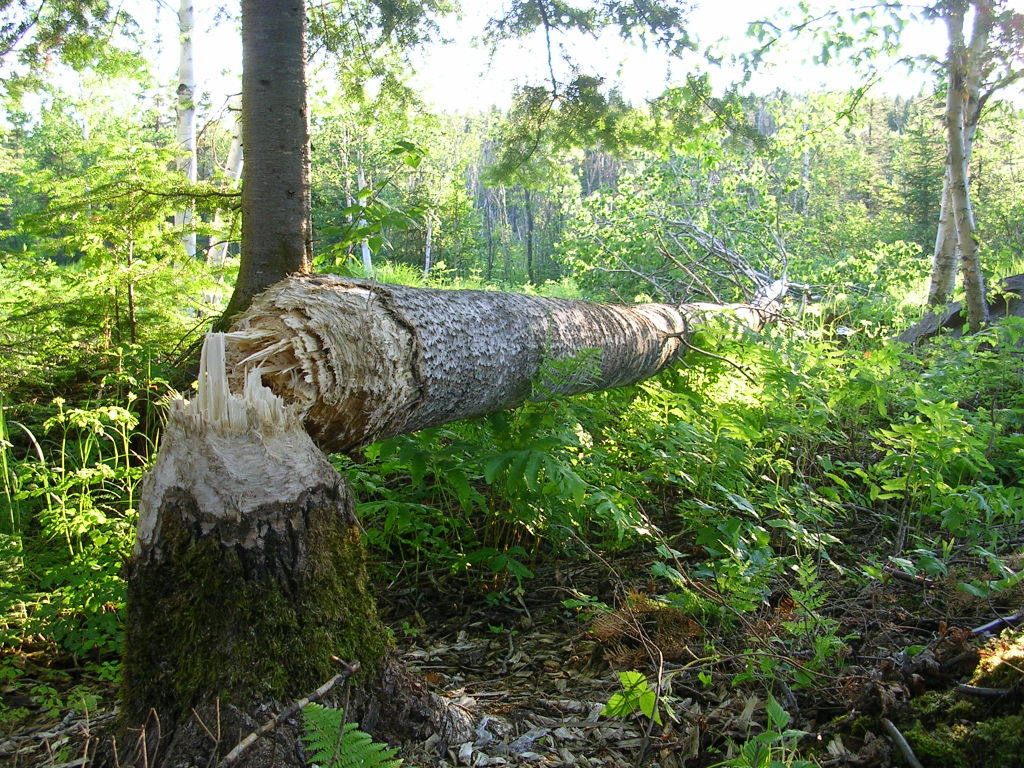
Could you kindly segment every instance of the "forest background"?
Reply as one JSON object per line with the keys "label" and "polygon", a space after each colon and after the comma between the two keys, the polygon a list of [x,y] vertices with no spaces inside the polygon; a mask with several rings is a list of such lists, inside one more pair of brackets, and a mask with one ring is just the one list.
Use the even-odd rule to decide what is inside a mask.
{"label": "forest background", "polygon": [[[927,13],[845,12],[757,25],[723,85],[695,39],[668,40],[669,51],[705,61],[636,103],[594,73],[559,59],[573,49],[568,31],[534,84],[521,84],[503,108],[437,113],[418,96],[406,54],[432,34],[420,14],[391,20],[374,4],[349,3],[331,17],[310,15],[319,68],[311,95],[316,270],[447,288],[487,288],[613,301],[749,301],[752,275],[784,278],[797,287],[784,321],[756,335],[727,326],[704,333],[695,345],[708,351],[647,383],[389,439],[336,463],[352,482],[379,582],[457,585],[498,605],[521,601],[539,570],[559,561],[643,551],[649,559],[650,598],[706,626],[703,680],[822,700],[838,696],[829,684],[865,649],[828,607],[842,597],[901,575],[942,586],[930,611],[949,624],[1011,613],[1021,605],[1024,438],[1020,321],[1010,317],[969,336],[947,335],[915,350],[893,339],[925,313],[946,168],[944,48],[905,58],[900,37]],[[146,31],[119,12],[87,29],[72,20],[50,49],[6,48],[0,150],[0,675],[0,719],[8,728],[73,708],[108,706],[119,668],[124,561],[131,549],[138,484],[153,457],[168,394],[189,388],[188,352],[222,310],[237,268],[238,155],[235,113],[224,95],[196,92],[192,166],[181,163],[180,88],[159,78]],[[1024,133],[1013,81],[986,104],[970,157],[970,184],[984,275],[990,283],[1024,272]],[[744,77],[794,38],[822,65],[852,73],[850,88],[754,91]],[[566,605],[589,614],[640,598],[571,594]],[[768,634],[726,653],[747,615],[761,617]],[[918,718],[908,726],[916,750],[938,749],[934,726]],[[799,748],[779,730],[774,755],[791,759]],[[723,760],[743,753],[724,736],[712,745]],[[1006,59],[1019,62],[1019,39],[1000,39]],[[907,69],[889,65],[902,58],[922,87],[906,94]],[[495,44],[522,31],[490,26]],[[895,78],[902,96],[882,95]],[[421,632],[406,619],[398,632]]]}

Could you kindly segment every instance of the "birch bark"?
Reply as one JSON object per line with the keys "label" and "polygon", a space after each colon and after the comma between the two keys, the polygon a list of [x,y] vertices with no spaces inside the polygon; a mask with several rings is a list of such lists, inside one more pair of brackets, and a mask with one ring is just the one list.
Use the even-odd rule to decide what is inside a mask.
{"label": "birch bark", "polygon": [[947,151],[946,171],[944,175],[939,219],[931,271],[928,304],[933,309],[942,307],[949,301],[955,287],[958,259],[956,228],[952,210],[949,156]]}
{"label": "birch bark", "polygon": [[433,232],[434,220],[433,211],[428,208],[425,215],[425,234],[424,257],[424,277],[429,276],[433,263]]}
{"label": "birch bark", "polygon": [[[176,167],[191,185],[197,182],[196,144],[196,122],[193,30],[194,26],[194,0],[181,0],[178,13],[179,25],[179,57],[176,118],[177,126],[177,148]],[[196,234],[193,224],[194,206],[188,205],[175,214],[175,227],[178,232],[187,258],[192,259],[196,253]]]}
{"label": "birch bark", "polygon": [[[364,167],[363,153],[360,149],[357,153],[357,180],[358,200],[361,205],[365,205],[366,201],[365,197],[363,193],[367,186]],[[372,254],[367,237],[363,237],[360,242],[361,255],[364,273],[367,278],[373,278],[374,272]],[[367,223],[364,218],[359,218],[358,223],[360,228],[366,227]]]}
{"label": "birch bark", "polygon": [[[970,196],[968,167],[973,129],[967,129],[968,122],[976,126],[980,100],[978,96],[981,63],[975,57],[984,49],[991,23],[991,4],[985,0],[975,0],[973,4],[976,10],[971,45],[966,45],[964,38],[965,9],[955,3],[945,12],[950,42],[948,67],[949,77],[945,118],[947,134],[950,207],[955,226],[957,246],[959,250],[970,330],[975,333],[988,319],[984,280],[981,272],[975,220]],[[973,105],[975,114],[968,113]]]}
{"label": "birch bark", "polygon": [[[939,221],[933,258],[928,300],[929,307],[936,308],[948,304],[955,285],[958,264],[964,279],[965,291],[970,291],[967,309],[987,318],[987,313],[978,302],[979,295],[984,298],[984,282],[977,257],[977,242],[969,186],[969,170],[974,140],[985,99],[981,92],[986,56],[993,23],[994,4],[990,0],[972,0],[970,5],[975,10],[970,42],[964,40],[964,25],[967,6],[953,5],[945,11],[950,45],[947,63],[948,85],[945,117],[947,140],[946,171],[944,176]],[[963,250],[960,240],[965,224],[970,233],[969,255],[966,264],[961,261]],[[962,220],[962,213],[970,209],[969,220]]]}

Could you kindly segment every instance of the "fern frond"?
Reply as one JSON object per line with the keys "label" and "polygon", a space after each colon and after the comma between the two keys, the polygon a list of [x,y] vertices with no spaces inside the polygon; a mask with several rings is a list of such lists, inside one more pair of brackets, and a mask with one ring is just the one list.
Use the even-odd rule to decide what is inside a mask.
{"label": "fern frond", "polygon": [[373,740],[370,735],[358,729],[356,723],[343,723],[343,710],[312,703],[304,707],[303,740],[307,749],[309,763],[325,768],[400,768],[402,760],[394,757],[397,751]]}

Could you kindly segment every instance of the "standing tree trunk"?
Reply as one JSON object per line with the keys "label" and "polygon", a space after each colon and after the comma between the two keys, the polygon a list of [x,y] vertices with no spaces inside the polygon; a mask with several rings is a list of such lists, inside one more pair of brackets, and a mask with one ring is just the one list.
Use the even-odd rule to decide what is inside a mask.
{"label": "standing tree trunk", "polygon": [[235,288],[221,324],[250,304],[253,297],[288,274],[309,273],[312,267],[312,236],[310,222],[310,149],[306,89],[305,5],[297,0],[242,0],[243,73],[242,142],[248,162],[244,163],[242,193],[242,251],[240,269]]}
{"label": "standing tree trunk", "polygon": [[[193,0],[181,0],[178,13],[179,23],[179,58],[177,96],[177,150],[176,167],[185,177],[190,184],[195,184],[197,180],[196,141],[196,121],[193,31],[194,27],[194,15]],[[196,233],[193,225],[194,207],[190,204],[175,214],[175,228],[179,231],[186,257],[192,260],[196,253]]]}
{"label": "standing tree trunk", "polygon": [[424,263],[424,277],[429,276],[433,263],[433,233],[434,219],[433,212],[429,207],[426,211],[424,224],[425,228]]}
{"label": "standing tree trunk", "polygon": [[929,287],[928,306],[932,309],[939,309],[947,304],[954,290],[958,260],[956,228],[952,210],[950,171],[949,160],[947,151],[946,171],[943,178],[940,212]]}
{"label": "standing tree trunk", "polygon": [[[364,276],[368,278],[372,278],[374,274],[373,261],[368,237],[364,236],[360,241],[360,245]],[[367,202],[363,193],[367,186],[365,175],[363,155],[361,149],[357,153],[357,180],[358,202],[362,207]],[[360,228],[364,228],[368,225],[364,218],[359,218],[358,225]]]}
{"label": "standing tree trunk", "polygon": [[975,333],[988,319],[984,280],[981,271],[975,221],[970,197],[968,169],[971,141],[980,105],[974,106],[975,115],[969,113],[969,101],[977,102],[980,79],[980,62],[973,61],[978,38],[986,42],[991,24],[991,5],[985,0],[975,0],[975,27],[970,48],[966,44],[964,38],[964,21],[965,9],[955,3],[945,12],[950,42],[948,59],[949,79],[945,117],[947,134],[949,193],[949,202],[956,233],[956,242],[960,253],[961,271],[963,277],[970,330]]}
{"label": "standing tree trunk", "polygon": [[[986,53],[993,24],[993,3],[989,0],[971,0],[975,13],[970,42],[964,40],[964,22],[967,5],[952,4],[944,11],[948,29],[950,46],[947,60],[948,86],[945,118],[947,151],[939,220],[932,266],[928,300],[929,308],[936,309],[947,304],[954,289],[958,262],[963,275],[965,290],[968,294],[967,303],[972,328],[987,320],[987,310],[984,306],[984,281],[981,273],[969,187],[969,171],[974,139],[986,97],[980,91],[985,71]],[[961,238],[964,234],[969,236],[967,262],[962,261],[964,254]]]}

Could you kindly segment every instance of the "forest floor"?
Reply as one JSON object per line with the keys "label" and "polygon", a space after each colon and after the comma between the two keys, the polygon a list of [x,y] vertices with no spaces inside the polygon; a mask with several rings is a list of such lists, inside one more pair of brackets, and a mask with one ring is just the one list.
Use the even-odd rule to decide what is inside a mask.
{"label": "forest floor", "polygon": [[[799,765],[856,766],[924,765],[928,768],[981,765],[1024,766],[1024,633],[1020,627],[979,632],[977,627],[1021,608],[1021,593],[998,605],[970,597],[951,583],[893,573],[834,597],[820,612],[821,627],[807,626],[807,643],[781,643],[779,625],[794,618],[794,606],[783,590],[755,611],[735,614],[728,630],[707,628],[660,604],[647,560],[635,554],[540,568],[519,597],[511,590],[467,593],[436,584],[432,589],[383,590],[381,607],[406,661],[436,691],[450,697],[471,712],[477,725],[473,740],[444,747],[433,742],[403,745],[401,755],[418,766],[647,766],[674,767]],[[26,679],[39,678],[34,695],[27,698],[0,685],[6,706],[22,705],[26,716],[0,733],[0,766],[78,768],[89,765],[86,743],[115,714],[108,705],[117,699],[114,685],[39,651],[18,659]],[[658,723],[640,713],[614,718],[601,714],[612,695],[622,691],[620,672],[640,671],[657,701]],[[841,638],[833,664],[812,667],[816,636]],[[68,691],[93,690],[97,707],[87,713],[47,705],[69,700]],[[585,595],[616,608],[609,612],[564,604]],[[790,722],[773,721],[769,693],[790,714]],[[784,683],[802,668],[810,673],[803,686]]]}
{"label": "forest floor", "polygon": [[[707,630],[658,603],[649,563],[637,557],[548,570],[531,583],[525,600],[475,604],[447,598],[423,600],[429,611],[396,605],[392,617],[408,631],[401,644],[406,658],[435,688],[462,701],[480,721],[475,741],[451,747],[440,761],[430,744],[408,752],[421,765],[512,765],[705,767],[724,763],[743,766],[791,765],[798,758],[820,766],[891,766],[917,759],[925,766],[1024,765],[1024,633],[999,622],[988,632],[974,631],[997,615],[1010,616],[1014,611],[970,598],[950,580],[936,581],[895,572],[830,602],[821,614],[834,620],[827,633],[844,640],[833,668],[811,673],[809,683],[795,690],[785,683],[781,669],[811,668],[811,652],[778,643],[778,624],[793,618],[793,603],[785,597],[737,619],[728,635]],[[619,672],[640,670],[657,697],[660,724],[639,713],[626,718],[601,715],[611,696],[622,689]],[[588,616],[562,603],[579,595],[594,595],[618,610]],[[768,692],[791,714],[791,722],[773,724],[768,713]],[[773,684],[763,670],[779,669]],[[742,744],[760,744],[759,754]],[[1010,597],[1020,609],[1022,594]]]}

